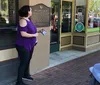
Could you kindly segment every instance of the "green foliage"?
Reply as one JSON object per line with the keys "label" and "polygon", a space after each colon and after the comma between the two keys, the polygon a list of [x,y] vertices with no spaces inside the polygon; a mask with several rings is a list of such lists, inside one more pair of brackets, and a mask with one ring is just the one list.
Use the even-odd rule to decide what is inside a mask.
{"label": "green foliage", "polygon": [[0,13],[3,15],[8,15],[8,0],[1,0],[0,3],[1,1],[0,5],[1,5]]}
{"label": "green foliage", "polygon": [[100,15],[100,0],[89,0],[89,13],[94,13],[96,15]]}
{"label": "green foliage", "polygon": [[53,2],[51,2],[51,7],[54,7],[55,5],[55,3]]}

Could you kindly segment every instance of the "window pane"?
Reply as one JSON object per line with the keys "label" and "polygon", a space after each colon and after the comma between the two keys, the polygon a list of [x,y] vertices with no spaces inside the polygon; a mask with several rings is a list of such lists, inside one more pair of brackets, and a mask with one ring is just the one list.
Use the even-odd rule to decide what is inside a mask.
{"label": "window pane", "polygon": [[62,3],[62,33],[71,32],[71,28],[72,14],[72,2],[68,2],[64,1]]}
{"label": "window pane", "polygon": [[52,9],[51,20],[51,27],[52,25],[51,30],[51,44],[57,44],[59,40],[58,41],[59,36],[58,38],[59,32],[59,2],[56,2],[52,1],[51,4]]}
{"label": "window pane", "polygon": [[10,25],[11,24],[15,24],[16,22],[16,11],[15,13],[16,10],[16,6],[15,8],[16,4],[15,6],[15,0],[0,0],[0,26]]}
{"label": "window pane", "polygon": [[88,2],[89,6],[88,19],[88,27],[91,28],[99,28],[100,26],[100,0],[89,0],[89,4]]}
{"label": "window pane", "polygon": [[76,0],[75,14],[75,32],[85,32],[85,24],[86,10],[86,0]]}

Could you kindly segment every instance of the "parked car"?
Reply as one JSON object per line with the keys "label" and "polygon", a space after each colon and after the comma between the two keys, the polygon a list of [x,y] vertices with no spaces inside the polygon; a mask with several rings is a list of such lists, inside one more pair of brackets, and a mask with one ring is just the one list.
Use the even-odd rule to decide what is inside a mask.
{"label": "parked car", "polygon": [[93,23],[94,28],[95,27],[99,27],[100,25],[100,18],[94,18]]}
{"label": "parked car", "polygon": [[89,18],[88,22],[88,26],[89,26],[92,27],[90,26],[95,27],[99,27],[100,25],[100,18],[94,17],[90,18]]}

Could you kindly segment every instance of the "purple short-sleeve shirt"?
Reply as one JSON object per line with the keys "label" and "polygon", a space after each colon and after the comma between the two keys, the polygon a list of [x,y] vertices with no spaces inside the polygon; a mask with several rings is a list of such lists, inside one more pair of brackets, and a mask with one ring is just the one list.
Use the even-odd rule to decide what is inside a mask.
{"label": "purple short-sleeve shirt", "polygon": [[21,35],[21,31],[24,31],[28,33],[33,34],[37,33],[37,30],[35,26],[32,22],[30,19],[30,21],[26,20],[27,21],[27,25],[25,27],[21,27],[18,23],[18,27],[17,36],[16,45],[18,45],[22,46],[30,52],[36,43],[36,37],[26,38],[27,37],[22,37]]}

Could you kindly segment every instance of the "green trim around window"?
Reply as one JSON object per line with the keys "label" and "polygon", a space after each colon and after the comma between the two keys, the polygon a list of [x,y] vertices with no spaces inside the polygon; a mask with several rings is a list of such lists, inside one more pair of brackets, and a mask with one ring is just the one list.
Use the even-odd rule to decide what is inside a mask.
{"label": "green trim around window", "polygon": [[99,32],[100,30],[100,28],[98,27],[96,28],[87,28],[87,32]]}

